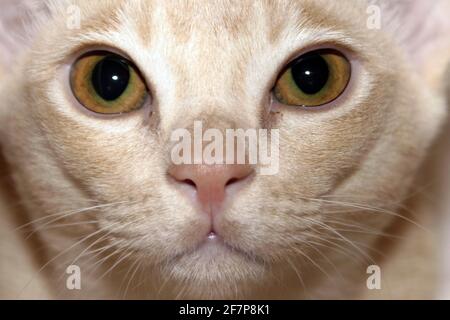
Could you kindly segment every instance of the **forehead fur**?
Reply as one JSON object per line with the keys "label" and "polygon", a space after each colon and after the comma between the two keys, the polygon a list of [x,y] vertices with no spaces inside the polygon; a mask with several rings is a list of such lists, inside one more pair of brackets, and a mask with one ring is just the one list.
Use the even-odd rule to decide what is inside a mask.
{"label": "forehead fur", "polygon": [[[308,29],[331,30],[335,33],[334,37],[345,38],[346,34],[340,31],[347,29],[364,37],[376,38],[379,32],[367,29],[367,17],[374,12],[367,9],[373,4],[380,9],[381,30],[405,49],[413,58],[417,69],[427,70],[435,69],[438,77],[442,75],[438,68],[448,61],[450,23],[445,14],[450,8],[450,3],[445,0],[428,1],[414,0],[387,1],[383,0],[344,0],[339,2],[322,0],[250,1],[241,2],[228,0],[214,1],[166,1],[138,0],[134,1],[112,0],[89,1],[83,0],[38,1],[34,0],[4,0],[0,14],[0,49],[3,55],[3,66],[6,70],[15,58],[20,57],[26,45],[37,40],[35,36],[48,26],[70,45],[72,40],[76,42],[92,40],[99,40],[101,34],[120,30],[129,36],[135,34],[137,38],[128,38],[128,42],[139,40],[148,46],[155,37],[155,29],[160,30],[166,38],[173,38],[179,45],[196,36],[200,42],[206,37],[217,40],[217,46],[225,39],[235,39],[243,52],[242,44],[249,39],[268,39],[272,42],[278,39],[304,38]],[[74,8],[81,11],[81,30],[67,30],[67,21],[74,12]],[[430,64],[429,55],[441,62]],[[68,33],[74,36],[67,38]],[[363,46],[364,41],[358,43]]]}
{"label": "forehead fur", "polygon": [[[37,30],[44,29],[50,22],[59,26],[56,32],[74,35],[73,40],[87,41],[91,38],[98,40],[115,32],[125,33],[129,36],[135,35],[143,45],[150,46],[153,40],[162,33],[166,40],[172,39],[180,45],[194,39],[198,42],[205,40],[211,41],[216,40],[218,46],[223,41],[234,42],[240,46],[247,40],[267,40],[270,44],[288,38],[292,40],[303,37],[310,31],[322,32],[333,31],[334,37],[345,36],[339,32],[351,30],[355,33],[365,26],[366,17],[362,14],[367,5],[364,1],[344,0],[338,4],[324,0],[248,1],[223,0],[219,1],[150,1],[146,0],[126,1],[103,0],[94,2],[82,0],[76,1],[47,1],[47,10],[40,10],[35,19],[35,26],[28,29]],[[79,10],[80,14],[81,29],[67,30],[67,20],[73,17],[74,10]]]}

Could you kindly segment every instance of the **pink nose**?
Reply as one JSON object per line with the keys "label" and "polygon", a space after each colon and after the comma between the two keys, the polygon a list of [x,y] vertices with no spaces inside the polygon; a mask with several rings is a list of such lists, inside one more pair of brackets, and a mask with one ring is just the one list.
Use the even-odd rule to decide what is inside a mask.
{"label": "pink nose", "polygon": [[220,210],[227,195],[233,189],[249,179],[253,172],[253,168],[248,165],[178,165],[170,168],[169,173],[178,183],[185,186],[190,185],[196,188],[195,200],[201,207],[203,211],[212,214]]}

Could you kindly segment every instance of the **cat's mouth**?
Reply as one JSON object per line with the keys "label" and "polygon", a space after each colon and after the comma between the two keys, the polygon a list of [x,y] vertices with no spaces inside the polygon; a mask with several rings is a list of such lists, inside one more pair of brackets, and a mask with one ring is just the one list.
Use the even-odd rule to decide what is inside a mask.
{"label": "cat's mouth", "polygon": [[195,258],[198,262],[208,264],[217,261],[229,259],[230,260],[242,259],[263,264],[265,263],[262,258],[237,246],[230,243],[217,233],[213,231],[211,231],[204,240],[199,243],[191,249],[176,255],[170,260],[173,262],[189,257],[189,256]]}

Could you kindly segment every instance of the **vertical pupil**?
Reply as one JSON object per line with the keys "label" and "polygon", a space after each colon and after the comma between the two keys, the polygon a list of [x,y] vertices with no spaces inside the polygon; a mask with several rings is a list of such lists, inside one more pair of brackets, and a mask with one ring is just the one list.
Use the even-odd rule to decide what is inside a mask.
{"label": "vertical pupil", "polygon": [[93,70],[91,81],[95,90],[100,97],[107,101],[113,101],[120,97],[124,92],[128,86],[130,77],[129,65],[121,58],[114,56],[108,56],[97,63]]}
{"label": "vertical pupil", "polygon": [[317,54],[301,57],[291,68],[292,75],[295,82],[299,89],[305,93],[310,95],[318,93],[326,84],[328,80],[329,76],[329,68],[327,63],[323,57]]}

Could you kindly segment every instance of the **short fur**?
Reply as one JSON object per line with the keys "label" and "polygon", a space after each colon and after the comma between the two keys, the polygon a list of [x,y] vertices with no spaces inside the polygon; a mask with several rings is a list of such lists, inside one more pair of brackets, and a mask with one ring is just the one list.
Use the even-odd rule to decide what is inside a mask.
{"label": "short fur", "polygon": [[[49,1],[35,8],[24,25],[15,23],[17,3],[1,2],[11,15],[2,18],[2,28],[24,39],[16,42],[3,31],[0,40],[5,55],[0,90],[0,141],[8,167],[5,176],[13,179],[0,196],[0,235],[6,239],[0,243],[0,297],[7,298],[399,298],[436,297],[438,278],[433,233],[422,229],[432,227],[430,208],[419,191],[430,178],[426,173],[424,181],[417,173],[446,117],[445,72],[449,56],[449,27],[442,13],[449,12],[449,1],[361,1],[357,0],[213,1],[79,1],[72,1],[81,8],[81,30],[66,28],[68,1]],[[216,128],[243,127],[280,129],[280,173],[273,176],[256,176],[252,184],[235,197],[219,221],[225,239],[240,251],[223,253],[210,260],[195,249],[208,226],[167,180],[166,173],[170,162],[168,149],[171,130],[182,127],[189,128],[197,118]],[[129,56],[138,65],[152,92],[152,104],[148,109],[107,120],[83,112],[69,91],[68,70],[75,58],[90,48],[112,48]],[[279,72],[291,58],[306,51],[323,46],[337,48],[348,55],[355,67],[347,93],[326,109],[311,112],[282,106],[277,112],[268,112],[270,91]],[[77,263],[82,269],[82,290],[66,290],[66,266]],[[383,273],[382,291],[371,291],[366,288],[367,266],[379,264]],[[381,6],[382,29],[367,29],[367,7],[371,2]],[[410,272],[408,281],[401,277]]]}

